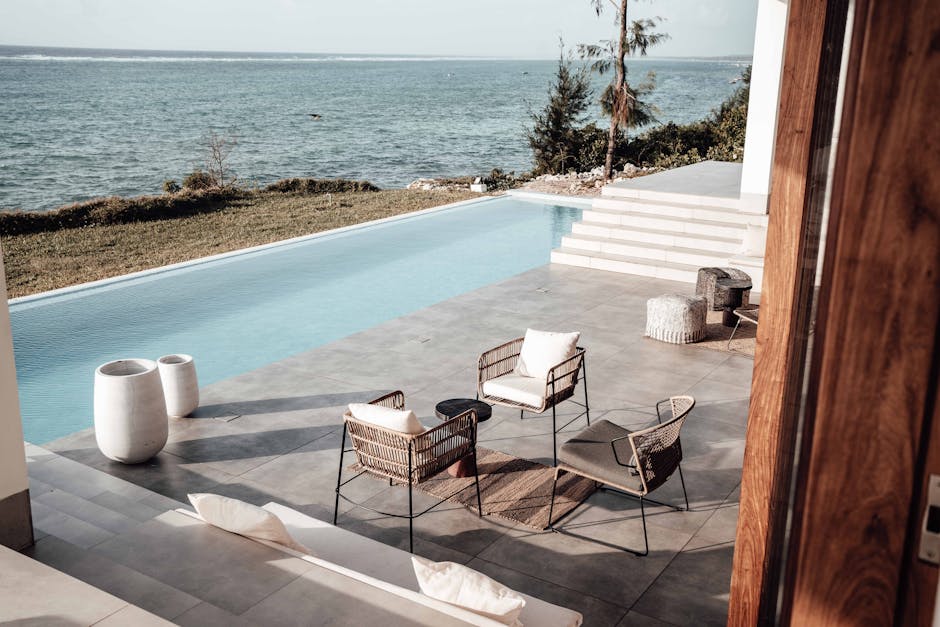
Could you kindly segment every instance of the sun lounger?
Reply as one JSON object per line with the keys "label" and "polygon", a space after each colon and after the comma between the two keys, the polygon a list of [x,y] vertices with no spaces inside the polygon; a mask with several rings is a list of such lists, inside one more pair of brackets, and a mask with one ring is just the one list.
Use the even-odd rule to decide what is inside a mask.
{"label": "sun lounger", "polygon": [[[261,540],[245,540],[258,542],[358,582],[357,590],[366,590],[361,583],[446,615],[460,623],[488,627],[499,627],[502,623],[421,594],[412,565],[410,553],[337,527],[276,503],[268,503],[264,508],[279,517],[295,540],[309,548],[312,554],[306,555],[277,544]],[[582,614],[524,594],[526,604],[520,617],[523,625],[546,627],[578,627],[582,622]],[[181,508],[179,512],[198,519],[197,514]]]}

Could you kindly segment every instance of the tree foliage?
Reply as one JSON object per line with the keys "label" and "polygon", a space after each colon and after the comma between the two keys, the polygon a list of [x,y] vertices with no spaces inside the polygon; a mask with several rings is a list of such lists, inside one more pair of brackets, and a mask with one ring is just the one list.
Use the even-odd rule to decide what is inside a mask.
{"label": "tree foliage", "polygon": [[[653,32],[663,18],[646,18],[627,22],[627,0],[619,0],[619,5],[610,0],[616,8],[619,28],[617,40],[605,40],[597,44],[581,44],[578,49],[582,58],[591,60],[591,70],[602,75],[614,70],[613,79],[601,95],[602,111],[611,118],[608,136],[608,144],[604,165],[604,174],[607,179],[611,177],[617,142],[623,128],[630,129],[640,127],[655,121],[653,108],[641,99],[655,87],[655,76],[651,71],[642,83],[632,87],[627,80],[626,56],[646,55],[649,48],[669,38],[666,33]],[[603,9],[603,0],[590,0],[596,12],[599,16]]]}
{"label": "tree foliage", "polygon": [[540,111],[529,113],[534,125],[526,131],[526,136],[533,153],[534,163],[533,174],[560,173],[580,167],[581,133],[579,128],[586,120],[585,114],[592,96],[588,71],[583,66],[576,67],[570,55],[566,55],[562,45],[555,80],[550,86],[548,104]]}

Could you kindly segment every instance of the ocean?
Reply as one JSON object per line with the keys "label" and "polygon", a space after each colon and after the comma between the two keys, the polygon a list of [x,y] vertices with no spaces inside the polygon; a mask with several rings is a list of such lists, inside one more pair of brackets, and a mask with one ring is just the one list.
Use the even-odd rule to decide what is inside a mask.
{"label": "ocean", "polygon": [[[519,173],[531,169],[531,154],[523,134],[531,111],[544,107],[558,61],[549,60],[341,55],[127,51],[0,46],[0,209],[44,210],[100,196],[160,193],[164,179],[179,180],[205,159],[204,138],[210,130],[239,140],[228,162],[244,184],[265,184],[281,178],[300,176],[366,179],[382,187],[403,187],[416,178],[484,174],[495,168]],[[693,59],[642,58],[629,61],[629,79],[638,80],[653,70],[658,85],[649,100],[659,108],[659,121],[684,123],[703,118],[739,86],[734,81],[750,62],[749,58]],[[602,125],[598,104],[591,113]],[[606,80],[595,79],[597,95]]]}

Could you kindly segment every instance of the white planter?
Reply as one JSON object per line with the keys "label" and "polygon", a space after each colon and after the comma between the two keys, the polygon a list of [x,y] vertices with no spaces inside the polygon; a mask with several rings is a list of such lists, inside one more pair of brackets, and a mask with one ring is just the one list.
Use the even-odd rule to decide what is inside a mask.
{"label": "white planter", "polygon": [[95,436],[99,448],[104,455],[115,461],[131,464],[145,461],[162,450],[168,438],[168,421],[165,401],[157,365],[154,361],[143,359],[126,359],[109,362],[98,367],[95,374],[94,401]]}
{"label": "white planter", "polygon": [[160,357],[157,362],[162,383],[168,415],[172,417],[183,417],[189,415],[199,406],[199,387],[194,362],[192,356],[181,354],[174,354]]}

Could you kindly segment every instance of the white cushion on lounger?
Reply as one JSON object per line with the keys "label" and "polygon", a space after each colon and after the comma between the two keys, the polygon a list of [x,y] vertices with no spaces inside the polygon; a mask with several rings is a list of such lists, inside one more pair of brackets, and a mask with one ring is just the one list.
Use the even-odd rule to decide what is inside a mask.
{"label": "white cushion on lounger", "polygon": [[271,541],[288,547],[302,553],[310,553],[309,549],[293,539],[280,519],[273,513],[262,508],[236,499],[208,493],[188,494],[188,498],[199,515],[207,523],[239,535]]}
{"label": "white cushion on lounger", "polygon": [[535,407],[539,407],[543,404],[546,387],[545,379],[523,376],[515,373],[511,373],[484,382],[482,388],[484,395],[497,397]]}
{"label": "white cushion on lounger", "polygon": [[520,594],[484,575],[461,564],[450,562],[435,562],[413,555],[412,563],[422,593],[442,601],[464,608],[507,625],[522,627],[518,619],[526,601]]}
{"label": "white cushion on lounger", "polygon": [[423,433],[425,429],[418,420],[413,411],[401,410],[365,403],[354,403],[349,405],[349,413],[358,420],[384,428],[410,434],[418,434]]}
{"label": "white cushion on lounger", "polygon": [[527,329],[515,371],[519,375],[545,379],[550,369],[569,358],[574,356],[580,336],[579,332],[564,333],[540,331],[532,329]]}

